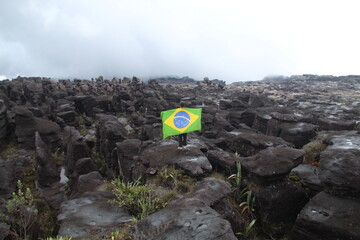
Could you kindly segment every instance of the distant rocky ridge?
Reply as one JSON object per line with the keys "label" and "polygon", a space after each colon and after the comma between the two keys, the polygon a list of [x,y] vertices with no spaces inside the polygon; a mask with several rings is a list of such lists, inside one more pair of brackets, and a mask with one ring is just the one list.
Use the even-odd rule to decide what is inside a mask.
{"label": "distant rocky ridge", "polygon": [[[242,166],[243,180],[240,188],[250,189],[256,200],[256,223],[261,229],[267,223],[274,226],[285,224],[292,226],[287,233],[294,239],[360,239],[359,205],[360,193],[359,151],[360,141],[360,76],[334,77],[330,76],[302,75],[291,77],[282,81],[267,80],[254,82],[240,82],[226,85],[224,81],[204,79],[200,82],[187,77],[179,79],[169,77],[149,80],[145,82],[136,77],[110,80],[100,77],[90,80],[79,80],[21,77],[11,80],[0,81],[0,199],[4,206],[15,189],[17,179],[27,180],[29,166],[36,166],[34,175],[40,194],[57,216],[58,234],[76,239],[105,238],[112,232],[126,227],[131,221],[131,216],[123,209],[108,203],[115,196],[104,187],[104,182],[119,177],[125,181],[132,181],[141,178],[151,181],[157,173],[167,166],[172,166],[185,172],[186,176],[197,179],[193,190],[181,195],[164,208],[134,225],[129,232],[134,239],[171,239],[175,236],[184,239],[238,239],[236,233],[244,231],[250,220],[230,200],[232,191],[228,182],[207,176],[215,172],[228,176],[237,172],[237,162]],[[189,144],[186,150],[179,150],[174,139],[162,140],[160,112],[178,107],[181,100],[187,107],[199,107],[203,108],[202,131],[189,134]],[[11,234],[7,220],[0,217],[0,236]]]}

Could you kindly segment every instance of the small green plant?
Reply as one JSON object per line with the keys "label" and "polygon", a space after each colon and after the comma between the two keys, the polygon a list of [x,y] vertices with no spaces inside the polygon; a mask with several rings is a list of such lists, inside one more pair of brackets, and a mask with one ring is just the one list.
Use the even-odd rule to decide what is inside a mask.
{"label": "small green plant", "polygon": [[7,144],[7,146],[1,151],[0,158],[2,159],[6,159],[7,156],[11,155],[15,157],[17,157],[16,148],[17,148],[17,144],[14,140]]}
{"label": "small green plant", "polygon": [[140,220],[144,218],[150,214],[166,206],[166,202],[156,196],[158,195],[153,185],[142,185],[139,180],[134,182],[125,183],[119,179],[112,180],[112,191],[116,198],[112,202],[118,205],[127,209],[131,215],[133,215],[136,219]]}
{"label": "small green plant", "polygon": [[237,173],[235,174],[230,175],[228,178],[230,180],[232,180],[232,185],[236,188],[240,187],[242,179],[241,166],[240,162],[237,162],[236,165],[237,169]]}
{"label": "small green plant", "polygon": [[62,236],[59,236],[55,237],[49,237],[45,239],[47,240],[69,240],[73,239],[70,237]]}
{"label": "small green plant", "polygon": [[243,232],[241,232],[236,234],[242,236],[242,239],[248,239],[249,236],[256,221],[256,219],[253,219],[245,228]]}
{"label": "small green plant", "polygon": [[240,198],[245,200],[240,203],[239,206],[242,210],[242,214],[243,213],[246,211],[251,218],[254,218],[255,206],[255,198],[256,197],[252,196],[252,191],[246,188],[244,189],[243,189],[240,196],[241,196]]}
{"label": "small green plant", "polygon": [[157,174],[156,177],[159,182],[166,185],[170,187],[176,187],[179,183],[181,181],[185,178],[183,170],[177,169],[173,166],[169,166],[171,167],[166,167],[161,169]]}
{"label": "small green plant", "polygon": [[36,220],[38,212],[34,205],[34,199],[30,189],[28,188],[24,189],[22,182],[18,179],[17,184],[18,191],[12,193],[12,199],[9,200],[6,205],[7,214],[6,218],[10,224],[11,227],[17,235],[23,239],[29,239],[31,234],[31,229],[33,224]]}

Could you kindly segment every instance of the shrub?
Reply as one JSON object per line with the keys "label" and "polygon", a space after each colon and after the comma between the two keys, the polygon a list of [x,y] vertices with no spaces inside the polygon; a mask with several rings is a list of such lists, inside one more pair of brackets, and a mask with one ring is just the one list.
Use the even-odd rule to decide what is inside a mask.
{"label": "shrub", "polygon": [[37,216],[38,212],[34,205],[34,199],[30,189],[28,188],[24,189],[22,182],[19,179],[17,183],[18,191],[12,193],[12,199],[9,200],[6,205],[7,214],[6,218],[8,221],[11,227],[18,236],[23,239],[29,239],[31,235],[31,230],[32,226],[36,221]]}
{"label": "shrub", "polygon": [[153,185],[141,185],[140,181],[126,183],[118,179],[112,180],[112,191],[116,198],[112,202],[128,210],[130,214],[134,216],[137,220],[141,220],[150,214],[166,206],[166,202],[164,200],[157,198],[158,194]]}

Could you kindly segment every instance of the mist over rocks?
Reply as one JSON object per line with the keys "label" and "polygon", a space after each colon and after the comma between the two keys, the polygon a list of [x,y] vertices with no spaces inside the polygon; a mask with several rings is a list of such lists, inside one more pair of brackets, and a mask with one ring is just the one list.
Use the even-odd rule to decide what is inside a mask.
{"label": "mist over rocks", "polygon": [[[70,79],[31,78],[19,77],[15,79],[0,81],[0,126],[1,202],[6,203],[10,193],[16,189],[16,180],[35,182],[40,190],[40,195],[57,215],[59,235],[82,239],[92,237],[92,232],[97,231],[97,237],[105,237],[117,229],[125,229],[130,220],[130,215],[123,209],[107,204],[114,196],[104,185],[118,176],[126,183],[142,179],[146,182],[154,181],[163,168],[173,167],[184,172],[185,176],[194,180],[194,188],[189,187],[166,207],[133,225],[130,231],[135,239],[170,239],[173,235],[185,240],[197,235],[199,239],[237,239],[235,233],[244,231],[250,219],[230,200],[236,189],[248,188],[255,197],[256,224],[286,224],[292,226],[286,231],[297,240],[305,236],[312,239],[322,239],[323,235],[316,232],[328,229],[325,218],[312,213],[309,209],[323,207],[332,219],[336,219],[338,235],[345,239],[360,235],[359,228],[343,227],[342,222],[347,221],[357,225],[356,214],[350,211],[346,204],[352,204],[355,210],[359,199],[359,161],[360,123],[360,76],[328,76],[302,75],[279,79],[267,79],[255,82],[239,82],[226,85],[224,81],[206,79],[199,81],[186,77],[180,79],[168,77],[153,79],[143,83],[138,77],[107,80],[101,76],[90,80]],[[183,150],[178,149],[176,138],[162,140],[160,111],[179,107],[180,100],[188,107],[202,108],[202,130],[188,134],[188,147]],[[227,181],[207,177],[211,174],[220,173],[227,177],[235,173],[240,162],[243,181],[233,191]],[[341,207],[349,219],[342,219],[341,211],[332,213],[326,203],[326,199]],[[30,181],[28,168],[34,150],[36,169]],[[317,155],[311,160],[303,159],[311,153]],[[8,222],[0,217],[6,231]]]}

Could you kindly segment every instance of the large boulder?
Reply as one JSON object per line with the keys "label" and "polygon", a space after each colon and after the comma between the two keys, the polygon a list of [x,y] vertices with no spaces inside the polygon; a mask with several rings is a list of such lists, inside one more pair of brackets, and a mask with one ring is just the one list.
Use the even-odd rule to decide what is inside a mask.
{"label": "large boulder", "polygon": [[317,123],[319,126],[321,130],[333,130],[337,131],[342,130],[354,130],[356,125],[356,121],[354,120],[344,120],[325,118],[319,118]]}
{"label": "large boulder", "polygon": [[310,201],[301,211],[297,218],[294,228],[293,227],[292,239],[297,240],[309,239],[310,240],[316,240],[320,239],[333,240],[343,239],[356,240],[360,239],[360,204],[358,200],[344,199],[333,196],[324,192],[321,192],[313,198]]}
{"label": "large boulder", "polygon": [[328,140],[332,145],[328,146],[320,155],[320,168],[319,177],[323,184],[335,194],[344,195],[350,195],[356,197],[360,197],[360,134],[352,130],[351,132],[341,133],[332,136]]}
{"label": "large boulder", "polygon": [[107,164],[112,170],[115,166],[114,161],[113,163],[112,152],[116,146],[116,142],[120,142],[126,139],[127,139],[126,129],[124,127],[120,122],[116,120],[117,121],[107,121],[101,122],[98,128],[98,133],[100,145],[100,150],[104,156]]}
{"label": "large boulder", "polygon": [[309,142],[312,138],[316,137],[315,136],[319,126],[304,122],[296,122],[299,118],[295,116],[291,117],[293,115],[287,114],[277,114],[275,113],[270,116],[274,117],[267,122],[267,126],[266,135],[269,135],[279,137],[287,141],[292,143],[296,148],[300,148]]}
{"label": "large boulder", "polygon": [[308,164],[300,164],[300,165],[292,169],[291,173],[290,175],[296,178],[299,178],[299,180],[303,182],[306,187],[309,188],[311,195],[314,195],[323,190],[323,185],[319,178],[319,167]]}
{"label": "large boulder", "polygon": [[97,105],[97,102],[94,96],[78,96],[74,99],[76,111],[77,110],[80,114],[86,114],[86,116],[93,117],[95,114],[94,107],[98,106]]}
{"label": "large boulder", "polygon": [[288,174],[289,174],[292,169],[297,166],[302,162],[305,151],[286,147],[269,147],[255,155],[250,157],[239,157],[239,161],[250,177],[265,181],[281,179]]}
{"label": "large boulder", "polygon": [[89,192],[78,198],[66,201],[61,205],[60,212],[57,218],[60,224],[60,228],[58,234],[60,236],[67,236],[76,239],[81,239],[102,238],[109,235],[131,221],[131,217],[125,210],[110,203],[109,200],[113,200],[114,196],[107,192]]}
{"label": "large boulder", "polygon": [[230,174],[236,171],[236,163],[238,159],[237,158],[235,154],[227,152],[221,149],[219,150],[210,150],[206,153],[207,157],[214,169],[218,172],[222,172],[228,174]]}
{"label": "large boulder", "polygon": [[178,206],[174,205],[169,206],[149,216],[138,223],[135,227],[134,240],[161,239],[176,239],[180,240],[197,239],[206,239],[213,240],[217,239],[230,240],[235,240],[237,239],[231,228],[231,224],[226,220],[221,218],[221,215],[203,203],[198,201],[193,201],[191,204]]}
{"label": "large boulder", "polygon": [[47,187],[51,185],[56,182],[60,181],[60,170],[57,165],[52,155],[51,155],[47,146],[43,141],[40,136],[38,132],[36,132],[35,137],[35,150],[37,166],[38,183],[43,187]]}
{"label": "large boulder", "polygon": [[251,127],[254,121],[256,113],[252,110],[250,109],[246,109],[248,110],[240,111],[230,111],[228,117],[229,122],[236,128],[239,128],[239,124],[242,123],[246,124],[246,125]]}
{"label": "large boulder", "polygon": [[197,175],[201,175],[212,170],[212,166],[207,158],[197,145],[193,144],[188,144],[186,149],[178,149],[178,142],[173,140],[166,140],[154,145],[147,148],[141,154],[140,158],[145,165],[150,167],[154,169],[160,169],[165,166],[170,165],[175,165],[181,168],[186,171],[190,174],[195,176]]}
{"label": "large boulder", "polygon": [[[212,178],[206,178],[196,184],[193,192],[185,198],[179,199],[172,202],[165,208],[149,216],[140,222],[135,226],[134,239],[203,239],[236,239],[236,238],[231,228],[231,224],[226,220],[222,218],[225,214],[225,206],[223,206],[223,200],[230,192],[230,184],[224,181]],[[217,205],[219,210],[222,210],[222,215],[209,207],[215,204]]]}
{"label": "large boulder", "polygon": [[30,149],[34,149],[35,136],[35,132],[39,132],[39,134],[44,141],[53,148],[59,146],[60,140],[60,129],[59,125],[54,122],[44,119],[40,118],[36,118],[31,111],[24,107],[17,106],[14,110],[16,115],[15,116],[15,124],[16,122],[15,134],[17,138],[18,143],[19,143],[26,148]]}
{"label": "large boulder", "polygon": [[308,198],[305,191],[302,186],[298,185],[288,179],[283,181],[262,185],[254,184],[250,184],[249,187],[256,201],[256,209],[257,213],[261,216],[262,221],[266,222],[277,223],[283,222],[284,223],[293,222],[296,218],[298,214],[308,201]]}
{"label": "large boulder", "polygon": [[280,138],[256,133],[248,133],[240,132],[226,139],[227,147],[230,151],[238,153],[241,157],[246,157],[254,155],[263,150],[269,147],[286,146],[291,146],[291,144]]}
{"label": "large boulder", "polygon": [[132,176],[132,171],[135,166],[136,161],[134,157],[139,155],[141,150],[142,144],[143,143],[139,140],[135,139],[127,139],[122,142],[118,143],[116,143],[117,155],[117,159],[119,167],[119,174],[125,182],[131,180]]}

